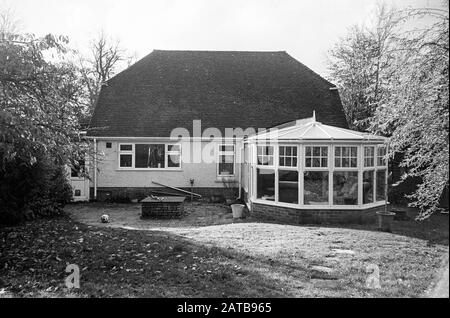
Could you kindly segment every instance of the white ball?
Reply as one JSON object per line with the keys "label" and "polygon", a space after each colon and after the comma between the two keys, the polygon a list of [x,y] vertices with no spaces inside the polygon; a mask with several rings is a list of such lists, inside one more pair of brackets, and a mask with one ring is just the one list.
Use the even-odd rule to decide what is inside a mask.
{"label": "white ball", "polygon": [[101,222],[104,223],[108,223],[109,221],[109,215],[105,214],[101,216]]}

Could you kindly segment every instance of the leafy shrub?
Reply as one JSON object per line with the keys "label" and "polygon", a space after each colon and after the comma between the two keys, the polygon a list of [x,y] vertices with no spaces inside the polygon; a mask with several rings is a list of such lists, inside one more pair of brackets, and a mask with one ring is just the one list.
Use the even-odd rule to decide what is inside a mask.
{"label": "leafy shrub", "polygon": [[[27,219],[31,219],[40,216],[52,216],[61,214],[63,208],[66,202],[70,201],[72,194],[72,189],[66,177],[64,167],[55,163],[46,155],[41,155],[35,162],[31,164],[20,159],[16,159],[7,161],[3,160],[3,165],[0,166],[0,223],[5,224],[17,224]],[[0,154],[0,158],[4,159]]]}

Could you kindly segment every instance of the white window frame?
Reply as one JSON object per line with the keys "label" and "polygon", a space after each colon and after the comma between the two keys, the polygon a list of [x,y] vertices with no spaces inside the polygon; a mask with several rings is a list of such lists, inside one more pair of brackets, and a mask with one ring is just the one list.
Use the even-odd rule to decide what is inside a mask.
{"label": "white window frame", "polygon": [[[181,169],[182,163],[182,151],[181,144],[176,144],[169,143],[165,144],[165,169]],[[169,167],[168,164],[169,160],[168,160],[170,155],[178,155],[179,157],[179,167]],[[179,150],[170,150],[169,152],[169,146],[178,146],[179,148]]]}
{"label": "white window frame", "polygon": [[[221,143],[217,145],[217,152],[216,150],[217,156],[217,164],[216,173],[218,177],[223,178],[231,177],[235,177],[236,171],[236,148],[235,144],[225,143]],[[219,170],[220,162],[220,157],[222,156],[233,156],[233,174],[228,174],[224,175],[220,174],[220,168]],[[232,151],[228,150],[220,150],[222,145],[223,146],[227,147],[232,145],[233,149]]]}
{"label": "white window frame", "polygon": [[[387,146],[385,145],[378,145],[376,148],[376,160],[375,165],[378,167],[382,167],[384,168],[388,166],[388,161],[385,157],[387,153]],[[379,154],[379,150],[382,150],[380,149],[384,149],[385,153],[385,155],[381,156]],[[378,164],[379,160],[384,160],[385,162],[385,164]]]}
{"label": "white window frame", "polygon": [[[301,189],[303,173],[301,171],[301,162],[302,158],[301,153],[301,145],[295,144],[276,144],[274,148],[274,158],[275,182],[275,201],[271,201],[273,202],[288,206],[298,206],[299,204],[303,204],[303,198],[301,195]],[[281,202],[279,200],[279,170],[288,171],[297,171],[297,175],[298,179],[297,181],[298,189],[298,202],[296,205],[295,203]],[[296,148],[297,155],[295,156],[298,163],[294,166],[280,166],[280,147],[287,147]],[[292,155],[287,157],[295,158]],[[266,167],[268,166],[260,166],[262,167]]]}
{"label": "white window frame", "polygon": [[[278,154],[277,158],[278,168],[284,168],[281,170],[298,170],[299,162],[299,149],[298,145],[279,144],[281,145],[278,145]],[[292,161],[295,157],[296,160],[296,165],[292,165],[288,166],[280,164],[280,156],[282,156],[286,160],[286,158],[290,158],[292,163]],[[285,150],[285,154],[283,155],[280,154],[280,148],[283,148],[281,147],[287,148],[291,148],[296,149],[296,155],[294,156],[291,152],[291,155],[286,155],[286,148]]]}
{"label": "white window frame", "polygon": [[[182,171],[182,147],[181,143],[150,142],[144,141],[143,142],[119,143],[118,147],[118,170],[125,170],[146,171]],[[149,145],[165,145],[164,152],[165,150],[164,167],[162,168],[135,168],[135,153],[137,144],[142,145],[140,144]],[[168,167],[168,158],[169,154],[175,154],[179,152],[180,160],[180,167]],[[120,167],[120,155],[132,155],[132,167]],[[132,151],[123,151],[120,149],[121,145],[132,145]],[[169,145],[173,146],[178,145],[180,150],[179,151],[168,151],[168,147]]]}
{"label": "white window frame", "polygon": [[[310,145],[308,144],[303,146],[304,151],[303,152],[303,161],[302,165],[305,171],[306,170],[310,170],[325,171],[323,170],[329,171],[331,166],[330,159],[330,146],[328,145],[320,145],[312,144]],[[320,162],[320,167],[312,167],[314,166],[308,167],[306,164],[307,157],[311,159],[311,166],[314,158],[319,158]],[[313,149],[314,147],[327,148],[327,154],[326,156],[322,156],[322,149],[320,149],[320,153],[319,157],[314,156],[313,153]],[[311,156],[306,156],[307,147],[311,147]],[[323,159],[326,158],[327,160],[327,166],[325,167],[322,166],[322,159]]]}
{"label": "white window frame", "polygon": [[[341,171],[342,170],[358,170],[360,164],[359,159],[358,152],[359,154],[359,147],[356,145],[335,145],[333,146],[333,150],[332,159],[333,157],[332,164],[332,169],[335,170]],[[342,154],[342,148],[356,148],[356,157],[352,157],[351,155],[347,157],[343,157]],[[348,158],[351,165],[351,159],[356,158],[356,166],[354,167],[351,166],[347,167],[342,167],[342,161],[344,158]],[[340,158],[341,163],[341,167],[337,167],[335,164],[336,158]],[[341,155],[338,157],[336,157],[335,152],[336,154],[336,148],[341,148]]]}
{"label": "white window frame", "polygon": [[[377,149],[376,145],[364,145],[363,148],[363,160],[362,164],[364,169],[368,169],[373,168],[376,166],[376,153]],[[372,148],[373,150],[373,155],[371,156],[366,156],[366,148]],[[366,159],[372,159],[373,161],[373,165],[367,166],[366,165]]]}
{"label": "white window frame", "polygon": [[[134,169],[134,165],[135,159],[134,161],[135,155],[135,145],[132,143],[119,143],[118,146],[118,168],[127,170]],[[120,161],[121,155],[131,155],[131,166],[129,167],[123,167],[120,165],[121,159]],[[131,150],[121,150],[121,146],[124,145],[131,145]]]}
{"label": "white window frame", "polygon": [[[277,155],[276,154],[277,145],[273,144],[256,144],[256,166],[262,168],[275,168],[276,164]],[[273,151],[272,150],[272,155],[263,154],[262,153],[261,158],[268,158],[272,157],[272,164],[259,164],[259,159],[258,148],[260,147],[272,147]]]}

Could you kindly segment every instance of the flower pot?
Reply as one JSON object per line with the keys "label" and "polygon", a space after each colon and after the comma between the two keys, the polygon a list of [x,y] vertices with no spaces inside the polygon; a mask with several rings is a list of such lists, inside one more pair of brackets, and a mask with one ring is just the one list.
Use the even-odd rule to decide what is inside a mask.
{"label": "flower pot", "polygon": [[392,223],[394,219],[395,215],[395,213],[391,212],[386,212],[382,211],[384,212],[378,212],[376,213],[378,218],[378,228],[380,231],[391,232],[392,230]]}
{"label": "flower pot", "polygon": [[233,217],[234,218],[241,218],[243,217],[244,205],[240,204],[232,204],[231,206]]}

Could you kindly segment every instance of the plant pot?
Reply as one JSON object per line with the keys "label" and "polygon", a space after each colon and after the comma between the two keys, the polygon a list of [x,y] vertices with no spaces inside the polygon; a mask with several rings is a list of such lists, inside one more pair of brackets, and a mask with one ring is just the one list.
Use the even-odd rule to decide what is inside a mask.
{"label": "plant pot", "polygon": [[391,212],[386,212],[382,211],[384,212],[376,212],[378,219],[378,228],[380,231],[391,232],[392,230],[392,222],[394,221],[395,213]]}
{"label": "plant pot", "polygon": [[243,216],[244,207],[246,207],[242,204],[232,204],[231,206],[233,217],[234,218],[242,218]]}

